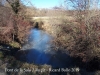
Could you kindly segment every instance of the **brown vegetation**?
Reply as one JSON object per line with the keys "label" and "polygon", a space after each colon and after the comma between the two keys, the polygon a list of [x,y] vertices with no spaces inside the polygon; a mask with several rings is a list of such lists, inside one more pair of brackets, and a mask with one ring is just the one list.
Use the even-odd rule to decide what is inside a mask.
{"label": "brown vegetation", "polygon": [[[67,53],[72,57],[79,58],[77,61],[80,59],[81,62],[87,64],[84,66],[90,68],[91,70],[93,66],[93,69],[95,65],[94,64],[96,63],[96,68],[95,66],[96,69],[100,69],[100,32],[100,18],[99,13],[100,11],[98,10],[92,9],[94,10],[90,10],[89,5],[89,0],[81,0],[84,2],[82,2],[78,0],[68,0],[75,3],[76,1],[75,9],[74,7],[75,11],[73,10],[65,11],[57,10],[49,10],[51,11],[44,9],[45,10],[40,10],[36,11],[36,8],[34,11],[38,13],[33,13],[31,12],[32,8],[30,8],[28,9],[23,11],[18,4],[18,6],[19,7],[14,7],[14,4],[11,8],[1,5],[0,8],[0,43],[10,43],[13,41],[20,43],[22,45],[26,40],[29,33],[29,31],[33,26],[32,24],[33,22],[26,20],[26,17],[33,16],[48,16],[46,15],[52,16],[56,15],[56,16],[60,15],[62,17],[59,19],[50,19],[50,22],[46,22],[48,23],[44,25],[44,30],[45,30],[51,34],[55,38],[53,41],[53,49],[56,50],[60,50]],[[73,16],[74,14],[74,19],[72,20],[65,19],[64,16],[66,15],[66,11],[67,13],[68,15]],[[43,24],[41,21],[37,23],[34,23],[35,25],[40,25],[39,27]],[[19,54],[24,54],[24,52],[19,52]],[[25,14],[21,14],[24,12],[25,11]],[[17,6],[16,3],[15,1],[15,5]],[[25,7],[23,6],[23,8],[27,8]],[[9,1],[8,3],[10,4]],[[60,13],[58,12],[61,11]],[[8,1],[10,0],[6,0]],[[29,10],[29,14],[28,12]],[[38,26],[34,26],[36,27]],[[64,15],[61,15],[62,14]]]}
{"label": "brown vegetation", "polygon": [[9,43],[13,41],[15,41],[21,44],[22,44],[24,39],[24,42],[26,37],[29,33],[29,31],[31,27],[32,23],[30,21],[26,20],[24,16],[22,14],[21,16],[17,14],[17,11],[15,15],[15,12],[14,14],[12,10],[14,9],[12,8],[7,7],[3,6],[0,6],[0,11],[1,9],[0,16],[0,34],[1,38],[0,36],[0,42],[5,43]]}

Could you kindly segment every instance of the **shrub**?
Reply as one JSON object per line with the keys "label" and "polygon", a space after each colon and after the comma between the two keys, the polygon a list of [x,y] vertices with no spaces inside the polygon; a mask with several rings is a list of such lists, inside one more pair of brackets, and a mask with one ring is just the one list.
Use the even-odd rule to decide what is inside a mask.
{"label": "shrub", "polygon": [[0,12],[1,13],[0,16],[1,21],[0,24],[0,34],[1,38],[0,36],[0,42],[4,43],[8,43],[14,41],[15,41],[21,44],[25,41],[26,41],[26,37],[29,33],[30,27],[31,29],[31,25],[30,21],[28,21],[21,16],[15,15],[13,13],[10,8],[4,7],[0,7],[0,10],[1,8],[2,12]]}
{"label": "shrub", "polygon": [[84,20],[80,22],[79,20],[79,22],[77,21],[79,25],[77,25],[75,26],[74,22],[72,22],[65,20],[64,22],[64,19],[61,25],[58,25],[60,29],[60,30],[59,34],[58,32],[54,41],[55,47],[56,45],[55,50],[58,50],[59,49],[69,53],[71,55],[69,56],[75,57],[79,57],[83,60],[81,61],[88,62],[92,60],[96,57],[99,58],[100,56],[100,47],[99,43],[100,45],[99,32],[99,26],[100,20],[99,22],[99,17],[95,16],[96,17],[93,17],[86,21]]}

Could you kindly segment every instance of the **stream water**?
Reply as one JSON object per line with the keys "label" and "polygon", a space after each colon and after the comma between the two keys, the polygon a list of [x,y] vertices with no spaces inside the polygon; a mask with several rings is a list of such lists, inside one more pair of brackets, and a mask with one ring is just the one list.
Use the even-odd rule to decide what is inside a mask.
{"label": "stream water", "polygon": [[29,50],[28,54],[26,56],[26,61],[30,63],[33,63],[41,65],[46,64],[51,65],[53,67],[68,67],[72,60],[71,59],[69,56],[70,55],[67,55],[64,53],[60,51],[57,51],[57,52],[51,49],[51,45],[52,47],[53,43],[51,43],[51,39],[52,41],[53,39],[50,35],[45,32],[41,30],[36,29],[32,29],[30,34],[28,40],[27,44],[22,47],[22,50]]}

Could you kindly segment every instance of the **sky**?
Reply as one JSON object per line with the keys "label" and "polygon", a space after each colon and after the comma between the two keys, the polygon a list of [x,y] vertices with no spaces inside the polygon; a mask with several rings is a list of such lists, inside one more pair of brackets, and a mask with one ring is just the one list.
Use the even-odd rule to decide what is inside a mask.
{"label": "sky", "polygon": [[[29,6],[30,4],[38,8],[51,8],[56,6],[60,6],[63,1],[63,0],[28,0],[27,2],[31,2],[27,4]],[[26,4],[26,3],[25,3]]]}

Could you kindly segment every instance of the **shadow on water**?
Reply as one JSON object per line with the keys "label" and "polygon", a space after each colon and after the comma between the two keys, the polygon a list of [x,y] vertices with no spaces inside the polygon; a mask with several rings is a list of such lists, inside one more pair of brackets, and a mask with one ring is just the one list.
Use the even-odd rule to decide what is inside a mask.
{"label": "shadow on water", "polygon": [[71,61],[69,56],[65,54],[58,51],[56,54],[51,54],[43,52],[42,53],[35,49],[33,49],[29,51],[26,57],[27,62],[32,63],[38,64],[41,65],[46,64],[50,65],[55,68],[58,67],[59,67],[62,68],[60,67],[66,68],[64,67],[69,67],[70,64],[71,66]]}
{"label": "shadow on water", "polygon": [[53,45],[50,41],[53,39],[50,35],[41,30],[36,29],[32,29],[30,34],[28,40],[27,44],[22,47],[22,51],[27,50],[28,52],[24,57],[22,54],[21,58],[26,57],[25,60],[26,61],[29,63],[32,63],[40,65],[46,64],[51,65],[51,66],[56,68],[57,67],[69,67],[67,66],[71,65],[71,63],[72,61],[70,56],[60,51],[55,51],[51,49],[51,45]]}

